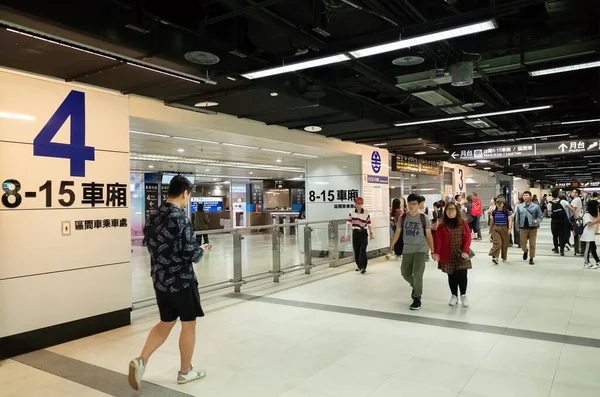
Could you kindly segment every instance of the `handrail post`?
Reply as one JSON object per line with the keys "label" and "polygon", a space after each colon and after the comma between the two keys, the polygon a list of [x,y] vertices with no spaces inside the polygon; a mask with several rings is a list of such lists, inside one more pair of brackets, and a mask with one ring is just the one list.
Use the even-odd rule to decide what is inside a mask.
{"label": "handrail post", "polygon": [[280,277],[281,273],[281,249],[280,251],[281,246],[280,235],[278,228],[272,228],[272,244],[273,274],[273,282],[279,282]]}
{"label": "handrail post", "polygon": [[305,274],[310,274],[311,269],[312,265],[312,229],[309,225],[304,228],[304,256]]}
{"label": "handrail post", "polygon": [[334,220],[329,222],[328,227],[328,243],[329,259],[331,260],[330,267],[336,267],[339,259],[339,233],[338,226],[337,222]]}
{"label": "handrail post", "polygon": [[232,234],[233,238],[233,273],[234,291],[237,293],[241,292],[241,283],[243,282],[242,267],[242,237],[239,231],[236,231]]}

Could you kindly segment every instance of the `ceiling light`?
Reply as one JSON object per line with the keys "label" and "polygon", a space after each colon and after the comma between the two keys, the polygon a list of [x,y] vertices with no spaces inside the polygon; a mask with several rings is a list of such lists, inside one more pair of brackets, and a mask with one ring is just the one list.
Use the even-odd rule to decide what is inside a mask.
{"label": "ceiling light", "polygon": [[305,154],[297,153],[293,153],[294,156],[306,157],[311,158],[318,158],[319,156]]}
{"label": "ceiling light", "polygon": [[467,165],[473,167],[477,165],[476,163],[470,163]]}
{"label": "ceiling light", "polygon": [[600,67],[600,61],[596,61],[594,62],[590,62],[560,67],[551,68],[534,71],[530,71],[529,74],[531,76],[540,76],[544,75],[561,73],[580,70],[597,67]]}
{"label": "ceiling light", "polygon": [[185,151],[183,148],[179,148],[178,150],[177,148],[177,152],[182,153]]}
{"label": "ceiling light", "polygon": [[419,151],[414,153],[416,155],[424,155],[427,153],[424,151]]}
{"label": "ceiling light", "polygon": [[467,115],[466,117],[470,119],[477,118],[492,116],[500,115],[517,113],[521,113],[539,110],[543,110],[548,109],[553,107],[553,105],[545,105],[541,106],[531,107],[517,109],[507,110],[494,112],[490,112],[481,114]]}
{"label": "ceiling light", "polygon": [[255,79],[302,70],[325,65],[347,61],[351,58],[344,54],[338,54],[330,56],[306,61],[272,68],[262,70],[244,74],[242,76],[248,79]]}
{"label": "ceiling light", "polygon": [[563,125],[578,124],[583,123],[587,123],[600,122],[600,119],[591,119],[587,120],[579,120],[562,122],[559,124]]}
{"label": "ceiling light", "polygon": [[130,133],[142,135],[152,136],[156,137],[167,138],[171,137],[169,135],[152,133],[148,132],[138,131],[134,130],[130,130]]}
{"label": "ceiling light", "polygon": [[372,145],[378,147],[386,146],[389,144],[386,142],[382,142],[380,143],[376,143]]}
{"label": "ceiling light", "polygon": [[[465,116],[457,116],[453,117],[427,120],[415,121],[399,123],[394,124],[394,126],[400,127],[401,126],[406,126],[417,125],[433,123],[451,121],[458,120],[462,120],[466,118]],[[418,140],[422,140],[422,138],[418,138]]]}
{"label": "ceiling light", "polygon": [[542,139],[557,137],[570,136],[566,133],[564,134],[557,134],[541,136],[537,136],[518,138],[513,138],[501,140],[479,141],[475,142],[471,142],[457,143],[453,146],[462,146],[482,144],[499,143],[503,143],[515,141]]}
{"label": "ceiling light", "polygon": [[182,137],[176,136],[171,137],[171,138],[180,140],[196,142],[202,143],[213,144],[220,144],[220,142],[205,140],[193,138]]}
{"label": "ceiling light", "polygon": [[228,143],[223,142],[222,145],[226,146],[242,148],[258,150],[258,147],[249,146],[245,145],[238,144]]}
{"label": "ceiling light", "polygon": [[490,160],[480,159],[481,160],[476,160],[477,163],[485,164],[490,163]]}
{"label": "ceiling light", "polygon": [[154,165],[149,165],[148,168],[153,169],[154,167]]}
{"label": "ceiling light", "polygon": [[233,81],[237,81],[237,79],[231,76],[229,76],[225,78],[229,79],[227,80]]}
{"label": "ceiling light", "polygon": [[281,158],[277,158],[276,161],[277,163],[281,163],[282,161],[282,159]]}
{"label": "ceiling light", "polygon": [[318,126],[308,126],[304,128],[305,131],[310,132],[318,132],[322,131],[322,128]]}
{"label": "ceiling light", "polygon": [[277,97],[279,95],[278,92],[272,92],[271,91],[270,96],[275,97]]}
{"label": "ceiling light", "polygon": [[286,154],[291,154],[291,152],[279,150],[265,148],[261,148],[260,150],[265,151],[277,153]]}
{"label": "ceiling light", "polygon": [[507,173],[508,176],[510,176],[514,175],[514,173]]}
{"label": "ceiling light", "polygon": [[491,167],[485,167],[482,169],[487,170],[491,170]]}
{"label": "ceiling light", "polygon": [[403,39],[393,42],[349,52],[353,57],[358,58],[365,57],[388,52],[435,42],[495,29],[497,26],[494,20],[487,20],[481,22],[433,33],[426,34],[419,36]]}
{"label": "ceiling light", "polygon": [[204,79],[199,77],[191,78],[186,77],[173,73],[162,70],[155,67],[146,66],[133,62],[128,61],[126,64],[139,68],[162,74],[165,75],[183,80],[199,84],[205,83],[215,85],[216,82],[208,79]]}
{"label": "ceiling light", "polygon": [[204,102],[199,102],[194,105],[196,107],[209,107],[218,106],[219,104],[218,102],[210,101],[202,101]]}
{"label": "ceiling light", "polygon": [[450,152],[446,150],[443,150],[443,151],[445,154],[449,154]]}
{"label": "ceiling light", "polygon": [[31,121],[35,121],[36,117],[29,115],[13,113],[5,112],[0,111],[0,118],[4,118],[20,120]]}

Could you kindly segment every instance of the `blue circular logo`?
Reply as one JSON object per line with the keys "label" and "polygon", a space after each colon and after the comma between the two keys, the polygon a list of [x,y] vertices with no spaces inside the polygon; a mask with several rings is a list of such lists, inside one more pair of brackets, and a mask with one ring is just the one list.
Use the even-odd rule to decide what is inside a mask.
{"label": "blue circular logo", "polygon": [[382,163],[380,154],[376,151],[372,152],[371,161],[372,168],[375,173],[379,173],[381,171],[381,167]]}

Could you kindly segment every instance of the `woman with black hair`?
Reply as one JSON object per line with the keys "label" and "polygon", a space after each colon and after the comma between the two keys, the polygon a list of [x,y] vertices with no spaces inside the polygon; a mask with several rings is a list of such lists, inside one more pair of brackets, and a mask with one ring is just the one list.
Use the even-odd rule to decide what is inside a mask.
{"label": "woman with black hair", "polygon": [[[390,215],[390,221],[392,225],[392,236],[396,229],[399,218],[404,214],[406,210],[406,206],[405,199],[404,198],[400,199],[394,199],[392,203],[392,209]],[[403,251],[404,245],[402,234],[394,246],[394,252],[396,261],[397,260],[401,259]]]}
{"label": "woman with black hair", "polygon": [[448,280],[451,293],[450,306],[456,306],[459,301],[459,289],[463,307],[469,307],[469,302],[466,295],[468,282],[467,273],[472,267],[470,256],[472,236],[470,228],[467,222],[463,220],[459,208],[453,203],[449,203],[445,208],[442,222],[439,226],[434,238],[434,249],[436,253],[432,258],[438,262],[438,268],[448,275]]}
{"label": "woman with black hair", "polygon": [[350,240],[349,230],[351,226],[353,232],[352,237],[353,249],[355,257],[355,262],[357,266],[356,271],[360,271],[364,275],[366,271],[368,263],[367,254],[367,247],[369,239],[373,239],[374,237],[371,226],[371,221],[369,212],[363,207],[364,201],[362,197],[358,197],[355,201],[355,210],[349,214],[349,217],[346,226],[346,232],[345,239]]}
{"label": "woman with black hair", "polygon": [[509,235],[512,228],[512,219],[511,214],[505,207],[505,202],[503,198],[496,199],[496,207],[491,214],[490,223],[490,229],[492,232],[492,241],[493,245],[489,254],[492,258],[492,262],[496,265],[498,264],[498,260],[501,255],[503,262],[507,262],[507,256],[509,245]]}
{"label": "woman with black hair", "polygon": [[[595,241],[596,225],[600,223],[600,218],[598,218],[598,201],[587,201],[587,211],[583,217],[583,223],[585,226],[584,230],[581,236],[581,243],[584,244],[584,267],[591,269],[598,269],[600,266],[600,260],[597,253],[597,247]],[[595,264],[590,264],[590,254],[595,259]]]}

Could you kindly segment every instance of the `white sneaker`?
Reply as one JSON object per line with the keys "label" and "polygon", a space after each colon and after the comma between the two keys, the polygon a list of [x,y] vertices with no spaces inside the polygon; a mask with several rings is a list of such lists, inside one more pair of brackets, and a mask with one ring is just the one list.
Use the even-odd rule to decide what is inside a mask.
{"label": "white sneaker", "polygon": [[395,255],[394,259],[397,261],[401,259],[401,256],[397,255]]}
{"label": "white sneaker", "polygon": [[466,295],[462,295],[461,298],[462,306],[466,308],[469,307],[469,303],[468,299]]}
{"label": "white sneaker", "polygon": [[592,269],[593,267],[593,266],[590,262],[589,264],[585,264],[584,267],[588,269]]}
{"label": "white sneaker", "polygon": [[449,302],[449,306],[456,306],[458,303],[458,296],[454,295],[453,294]]}
{"label": "white sneaker", "polygon": [[135,390],[139,390],[142,378],[144,374],[146,366],[144,364],[142,358],[136,358],[130,361],[129,368],[129,373],[128,380],[131,387]]}
{"label": "white sneaker", "polygon": [[184,384],[192,382],[203,378],[206,376],[206,372],[197,369],[192,366],[191,370],[186,374],[184,375],[180,373],[178,376],[177,383],[180,384]]}
{"label": "white sneaker", "polygon": [[598,269],[600,266],[600,264],[596,263],[597,264],[591,265],[588,267],[591,269]]}

